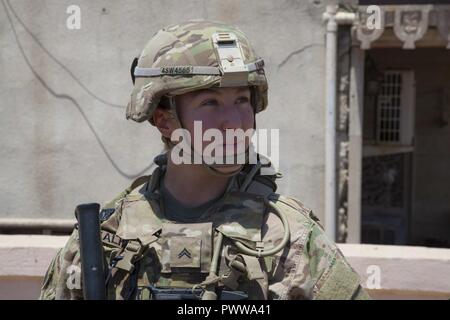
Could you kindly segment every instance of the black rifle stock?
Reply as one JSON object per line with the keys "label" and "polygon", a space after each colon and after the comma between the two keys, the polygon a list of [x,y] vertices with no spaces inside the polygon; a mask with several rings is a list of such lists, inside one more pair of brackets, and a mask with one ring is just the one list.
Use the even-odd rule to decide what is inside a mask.
{"label": "black rifle stock", "polygon": [[83,290],[84,300],[106,300],[105,271],[103,253],[103,249],[101,241],[99,214],[100,205],[96,203],[90,203],[88,204],[81,204],[76,207],[75,213],[78,223],[80,246],[80,251],[82,271]]}

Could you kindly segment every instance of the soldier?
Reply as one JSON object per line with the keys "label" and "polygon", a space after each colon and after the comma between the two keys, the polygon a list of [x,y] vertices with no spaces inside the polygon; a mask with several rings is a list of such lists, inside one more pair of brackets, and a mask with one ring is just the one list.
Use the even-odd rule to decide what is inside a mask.
{"label": "soldier", "polygon": [[[256,163],[249,163],[251,144],[248,140],[222,144],[223,149],[230,150],[236,161],[240,144],[245,150],[245,163],[222,164],[218,162],[208,163],[203,157],[200,163],[175,163],[173,149],[180,145],[170,139],[175,131],[182,128],[195,138],[195,121],[202,121],[202,134],[208,129],[216,129],[220,131],[256,128],[255,114],[267,108],[267,86],[263,62],[255,53],[247,38],[239,29],[224,24],[201,20],[193,20],[162,29],[154,35],[132,67],[133,89],[127,109],[127,117],[139,122],[148,121],[158,129],[167,148],[167,152],[155,158],[156,168],[150,176],[141,177],[111,202],[102,207],[101,220],[103,248],[108,268],[106,282],[108,299],[367,299],[368,295],[361,286],[359,277],[351,268],[336,245],[326,237],[318,220],[309,209],[299,201],[276,193],[276,174],[262,176],[261,169],[266,167],[258,154]],[[78,231],[75,229],[66,245],[53,260],[46,274],[41,293],[40,299],[82,299]],[[190,143],[190,148],[182,150],[182,155],[191,160],[202,151]]]}

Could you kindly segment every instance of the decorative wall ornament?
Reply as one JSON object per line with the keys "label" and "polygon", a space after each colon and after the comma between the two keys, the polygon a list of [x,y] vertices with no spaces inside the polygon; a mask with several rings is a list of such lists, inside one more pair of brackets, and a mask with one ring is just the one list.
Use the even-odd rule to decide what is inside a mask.
{"label": "decorative wall ornament", "polygon": [[403,42],[403,49],[415,49],[415,42],[419,40],[424,36],[428,29],[428,25],[429,13],[433,7],[430,5],[416,5],[414,6],[409,6],[399,7],[395,9],[394,31],[395,35]]}
{"label": "decorative wall ornament", "polygon": [[385,19],[385,12],[383,8],[384,7],[380,7],[381,10],[379,18],[380,18],[380,28],[373,28],[373,26],[368,23],[368,20],[373,18],[374,13],[367,13],[367,6],[359,6],[358,17],[359,17],[356,28],[356,35],[357,39],[361,42],[361,49],[365,50],[370,49],[371,43],[380,38],[384,31]]}
{"label": "decorative wall ornament", "polygon": [[356,14],[357,18],[354,22],[354,30],[356,39],[360,42],[361,49],[366,50],[371,48],[373,42],[381,38],[385,30],[392,28],[395,35],[399,40],[403,42],[403,49],[415,49],[415,43],[423,38],[428,31],[429,27],[436,28],[443,40],[447,43],[446,48],[450,50],[450,5],[398,5],[394,6],[372,6],[380,8],[377,10],[370,9],[371,6],[360,6],[356,9]]}

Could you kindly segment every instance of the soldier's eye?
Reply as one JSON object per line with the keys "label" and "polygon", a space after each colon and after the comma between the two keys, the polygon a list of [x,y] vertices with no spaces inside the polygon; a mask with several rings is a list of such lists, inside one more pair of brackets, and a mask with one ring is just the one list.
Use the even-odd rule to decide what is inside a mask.
{"label": "soldier's eye", "polygon": [[238,105],[239,104],[248,103],[250,101],[248,97],[244,96],[241,96],[243,97],[239,97],[237,100]]}
{"label": "soldier's eye", "polygon": [[218,101],[215,99],[208,99],[204,101],[201,104],[201,106],[214,106],[218,105]]}

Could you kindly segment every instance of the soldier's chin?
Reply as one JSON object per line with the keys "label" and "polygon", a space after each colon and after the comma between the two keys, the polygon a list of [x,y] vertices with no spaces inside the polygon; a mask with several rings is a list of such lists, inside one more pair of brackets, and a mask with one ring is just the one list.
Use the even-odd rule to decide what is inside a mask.
{"label": "soldier's chin", "polygon": [[243,165],[241,164],[224,164],[222,165],[213,165],[213,168],[219,172],[223,173],[224,174],[229,174],[237,171],[241,171],[239,170],[242,169]]}

